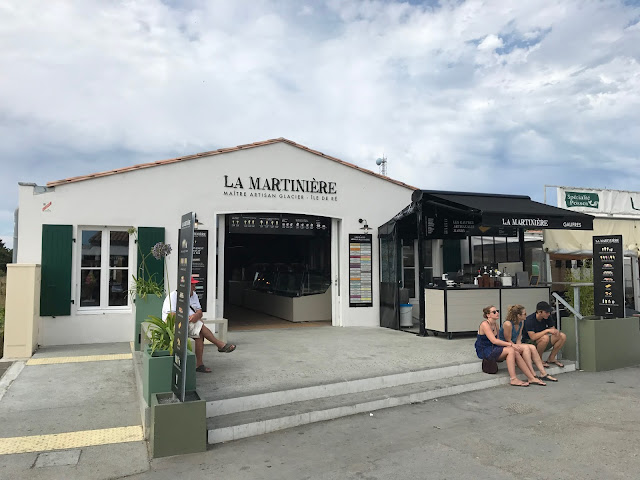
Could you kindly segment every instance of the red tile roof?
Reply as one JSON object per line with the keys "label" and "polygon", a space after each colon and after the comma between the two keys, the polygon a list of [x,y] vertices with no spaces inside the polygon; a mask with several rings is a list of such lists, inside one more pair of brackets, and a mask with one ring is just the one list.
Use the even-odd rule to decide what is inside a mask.
{"label": "red tile roof", "polygon": [[281,137],[279,138],[232,147],[169,159],[135,165],[87,175],[72,177],[47,183],[47,187],[52,187],[117,174],[141,169],[154,167],[203,157],[216,155],[258,147],[278,143],[285,143],[346,166],[401,186],[416,190],[417,188],[399,181],[390,178],[333,157],[299,144],[287,139]]}

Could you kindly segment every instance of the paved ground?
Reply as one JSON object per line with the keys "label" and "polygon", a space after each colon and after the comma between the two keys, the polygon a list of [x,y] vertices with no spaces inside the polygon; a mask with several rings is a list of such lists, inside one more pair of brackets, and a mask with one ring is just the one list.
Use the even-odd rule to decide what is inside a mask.
{"label": "paved ground", "polygon": [[[560,382],[543,387],[516,388],[505,386],[482,391],[320,423],[215,446],[201,454],[148,461],[146,444],[141,438],[141,420],[129,344],[58,347],[41,349],[29,363],[17,362],[0,382],[20,369],[0,400],[0,479],[45,479],[176,478],[285,479],[490,478],[494,479],[531,478],[569,479],[636,478],[640,465],[640,393],[638,385],[639,367],[600,373],[577,372],[560,375]],[[295,329],[285,336],[275,331],[238,332],[230,340],[238,344],[238,352],[222,354],[207,346],[206,360],[217,372],[207,377],[218,392],[234,393],[303,384],[310,381],[344,379],[370,372],[371,376],[447,364],[464,363],[475,358],[471,339],[422,338],[381,329],[358,330],[357,340],[352,337],[353,329]],[[313,335],[315,341],[303,340],[302,334]]]}
{"label": "paved ground", "polygon": [[[140,413],[129,344],[108,344],[45,348],[39,350],[29,362],[16,362],[13,368],[23,367],[0,399],[0,479],[107,479],[148,470],[147,446],[143,440]],[[9,369],[2,382],[11,374]]]}
{"label": "paved ground", "polygon": [[11,366],[13,362],[5,361],[0,361],[0,377],[1,379],[7,369]]}
{"label": "paved ground", "polygon": [[475,338],[456,338],[450,341],[443,337],[422,337],[389,329],[375,328],[328,328],[320,327],[282,330],[244,331],[229,332],[228,341],[237,345],[237,350],[229,354],[219,353],[213,345],[205,346],[204,363],[213,369],[212,375],[197,375],[198,390],[207,401],[310,386],[452,365],[479,362],[473,346]]}
{"label": "paved ground", "polygon": [[433,401],[344,418],[215,446],[206,453],[152,460],[150,470],[127,478],[131,480],[185,478],[196,479],[225,478],[237,480],[252,479],[342,479],[365,480],[400,479],[596,479],[637,478],[640,470],[640,407],[639,366],[603,373],[576,372],[561,375],[558,383],[542,387],[517,388],[506,386],[444,398]]}

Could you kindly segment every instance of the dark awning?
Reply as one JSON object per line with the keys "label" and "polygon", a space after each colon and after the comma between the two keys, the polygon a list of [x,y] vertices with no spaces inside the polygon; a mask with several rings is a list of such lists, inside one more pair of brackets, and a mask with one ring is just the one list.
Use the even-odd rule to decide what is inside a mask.
{"label": "dark awning", "polygon": [[593,229],[593,216],[548,205],[533,201],[527,196],[456,192],[421,190],[416,190],[412,196],[413,203],[421,201],[425,212],[431,209],[448,210],[469,219],[473,219],[474,223],[488,227],[510,227],[532,229],[589,230]]}

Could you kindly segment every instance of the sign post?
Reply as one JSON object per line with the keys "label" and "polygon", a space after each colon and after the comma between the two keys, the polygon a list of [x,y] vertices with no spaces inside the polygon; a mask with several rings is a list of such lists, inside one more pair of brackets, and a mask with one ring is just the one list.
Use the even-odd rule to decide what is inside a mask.
{"label": "sign post", "polygon": [[622,235],[611,235],[607,236],[593,236],[593,263],[594,285],[594,314],[609,318],[624,318],[624,309],[625,303],[624,290]]}
{"label": "sign post", "polygon": [[182,216],[181,221],[181,226],[179,235],[177,297],[174,344],[174,360],[172,370],[172,380],[171,384],[172,390],[182,403],[185,398],[188,339],[188,327],[190,307],[190,296],[193,250],[195,215],[191,212]]}

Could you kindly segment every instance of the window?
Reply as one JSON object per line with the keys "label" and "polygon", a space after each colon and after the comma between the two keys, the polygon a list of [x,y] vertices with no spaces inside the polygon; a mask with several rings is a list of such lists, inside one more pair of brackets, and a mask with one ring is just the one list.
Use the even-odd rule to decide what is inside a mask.
{"label": "window", "polygon": [[129,303],[128,288],[128,280],[131,275],[129,271],[130,247],[129,235],[126,229],[95,228],[97,229],[81,229],[79,233],[81,240],[79,290],[80,308],[91,308],[127,307]]}
{"label": "window", "polygon": [[414,244],[413,240],[403,240],[402,253],[403,281],[404,288],[408,289],[410,298],[415,298],[415,261]]}
{"label": "window", "polygon": [[433,282],[433,242],[436,240],[423,240],[422,256],[421,263],[423,268],[424,280],[424,284],[426,285]]}

